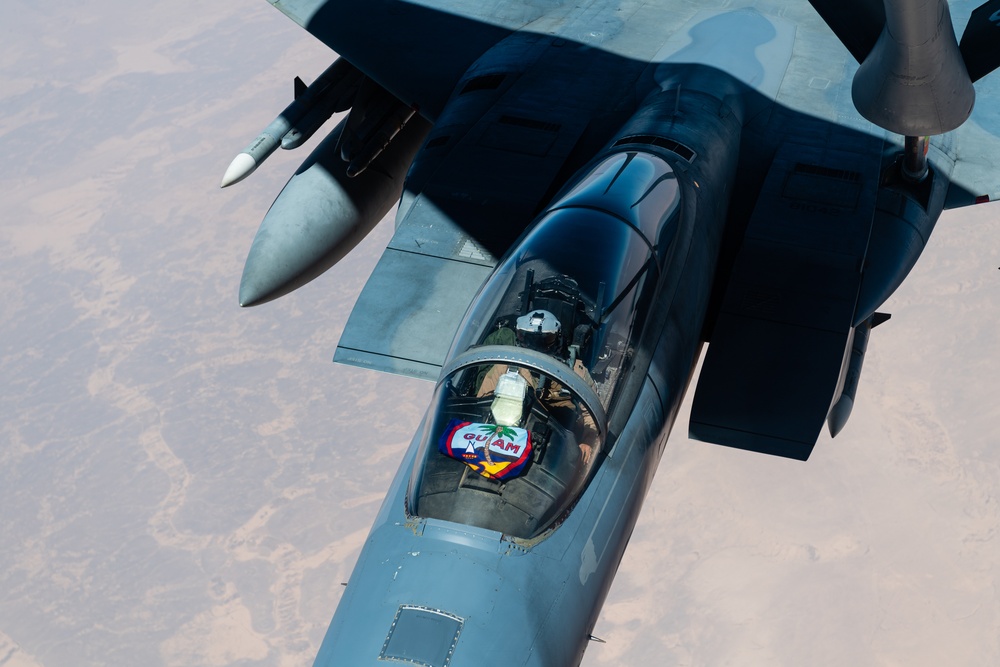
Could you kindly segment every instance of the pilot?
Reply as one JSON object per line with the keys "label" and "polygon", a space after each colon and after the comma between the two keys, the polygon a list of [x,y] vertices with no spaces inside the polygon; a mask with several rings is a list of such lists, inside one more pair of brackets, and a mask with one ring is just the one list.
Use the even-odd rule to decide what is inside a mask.
{"label": "pilot", "polygon": [[[535,310],[517,319],[515,332],[517,345],[559,358],[563,345],[561,322],[551,312],[544,310]],[[555,380],[545,383],[538,394],[538,399],[546,409],[564,423],[573,423],[578,409],[567,390]],[[582,414],[584,429],[579,446],[583,463],[588,464],[592,458],[597,429],[590,411],[584,408]],[[495,364],[487,372],[477,392],[477,398],[494,394],[502,377],[514,370],[505,364]],[[517,373],[531,387],[537,389],[537,379],[525,367],[516,367]],[[589,373],[583,363],[578,358],[573,365],[574,372],[590,383]]]}

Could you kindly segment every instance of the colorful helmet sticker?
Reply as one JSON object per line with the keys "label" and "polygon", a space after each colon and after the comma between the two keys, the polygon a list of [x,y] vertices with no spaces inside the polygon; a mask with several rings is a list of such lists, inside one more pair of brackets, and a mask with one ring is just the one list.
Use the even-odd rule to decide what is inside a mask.
{"label": "colorful helmet sticker", "polygon": [[482,476],[489,478],[503,480],[516,477],[522,472],[530,457],[532,450],[530,439],[530,432],[525,429],[502,425],[478,423],[452,419],[448,424],[439,441],[439,451],[445,455],[465,463]]}

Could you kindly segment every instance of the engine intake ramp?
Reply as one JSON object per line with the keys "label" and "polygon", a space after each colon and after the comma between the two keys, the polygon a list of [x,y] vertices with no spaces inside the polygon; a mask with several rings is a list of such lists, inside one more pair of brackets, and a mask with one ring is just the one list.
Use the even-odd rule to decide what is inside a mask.
{"label": "engine intake ramp", "polygon": [[695,394],[689,435],[697,440],[801,460],[809,456],[839,390],[845,357],[851,348],[852,322],[875,208],[879,170],[879,146],[865,145],[874,138],[828,137],[822,146],[784,143],[774,160],[748,227],[716,322]]}

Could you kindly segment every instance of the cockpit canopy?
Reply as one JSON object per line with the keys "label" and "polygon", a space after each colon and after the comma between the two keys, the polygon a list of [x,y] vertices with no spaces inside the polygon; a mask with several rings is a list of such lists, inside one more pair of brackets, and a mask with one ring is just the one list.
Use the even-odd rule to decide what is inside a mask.
{"label": "cockpit canopy", "polygon": [[421,452],[410,485],[409,508],[416,515],[476,525],[521,538],[536,537],[556,524],[579,497],[600,460],[606,436],[607,412],[614,409],[615,390],[628,372],[660,273],[654,243],[667,243],[679,200],[672,169],[657,156],[632,153],[608,157],[540,219],[488,280],[459,328],[426,422]]}
{"label": "cockpit canopy", "polygon": [[518,319],[540,311],[552,314],[561,327],[559,346],[551,351],[551,355],[569,365],[581,362],[593,380],[595,390],[605,410],[620,371],[627,362],[630,335],[639,329],[647,308],[638,307],[646,292],[644,285],[655,285],[658,270],[650,247],[632,227],[599,211],[579,208],[566,208],[551,213],[535,227],[514,255],[502,264],[483,290],[469,314],[452,349],[451,357],[477,346],[494,344],[507,345],[515,343]]}
{"label": "cockpit canopy", "polygon": [[473,363],[453,371],[438,388],[433,403],[433,418],[426,424],[425,440],[426,452],[411,484],[410,503],[415,514],[479,526],[522,538],[533,538],[552,525],[579,494],[597,461],[603,438],[596,419],[571,388],[559,381],[563,374],[546,373],[529,359],[523,364],[509,360],[492,363]]}

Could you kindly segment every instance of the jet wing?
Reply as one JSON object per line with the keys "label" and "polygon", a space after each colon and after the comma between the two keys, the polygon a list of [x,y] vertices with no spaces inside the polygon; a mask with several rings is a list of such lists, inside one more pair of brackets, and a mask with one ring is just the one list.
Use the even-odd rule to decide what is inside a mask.
{"label": "jet wing", "polygon": [[406,104],[416,107],[427,119],[435,120],[460,78],[477,57],[506,36],[544,15],[560,11],[554,2],[533,2],[436,0],[432,2],[402,2],[391,0],[269,0],[271,4]]}
{"label": "jet wing", "polygon": [[[944,208],[954,208],[989,201],[996,201],[1000,196],[1000,105],[995,101],[1000,99],[1000,76],[996,72],[975,82],[977,102],[969,121],[951,133],[954,146],[955,165],[951,178],[951,185]],[[996,45],[1000,49],[1000,39],[996,39]],[[994,29],[1000,37],[1000,27]]]}
{"label": "jet wing", "polygon": [[[1000,50],[996,38],[997,26],[1000,21],[1000,0],[989,0],[970,12],[975,3],[961,0],[950,3],[957,34],[961,35],[960,49],[971,79],[974,83],[1000,66]],[[859,63],[870,53],[881,33],[886,21],[885,7],[882,0],[809,0],[809,2]]]}
{"label": "jet wing", "polygon": [[[1000,116],[995,108],[981,114],[974,113],[973,118],[952,134],[956,134],[957,154],[954,170],[951,177],[952,181],[944,207],[950,209],[1000,199],[1000,131]],[[994,95],[1000,95],[1000,89],[992,91]],[[984,117],[982,123],[976,119],[980,116]]]}
{"label": "jet wing", "polygon": [[[472,3],[459,0],[408,2],[390,0],[269,0],[273,6],[314,35],[407,105],[413,106],[434,122],[462,76],[481,54],[521,28],[544,33],[565,32],[576,11],[574,3],[496,0]],[[996,157],[1000,142],[1000,111],[995,104],[979,103],[969,121],[954,133],[956,166],[946,208],[953,208],[1000,197],[1000,166]],[[957,34],[961,35],[961,48],[980,101],[998,99],[1000,82],[986,75],[1000,64],[1000,42],[995,37],[1000,0],[980,4],[968,1],[952,3],[952,14]],[[882,0],[809,0],[810,4],[859,63],[870,52],[886,24]],[[664,41],[698,8],[691,5],[660,0],[653,11],[676,18],[672,21],[660,21],[657,38]],[[652,37],[640,30],[631,41],[637,44]],[[634,33],[636,26],[623,28]]]}

